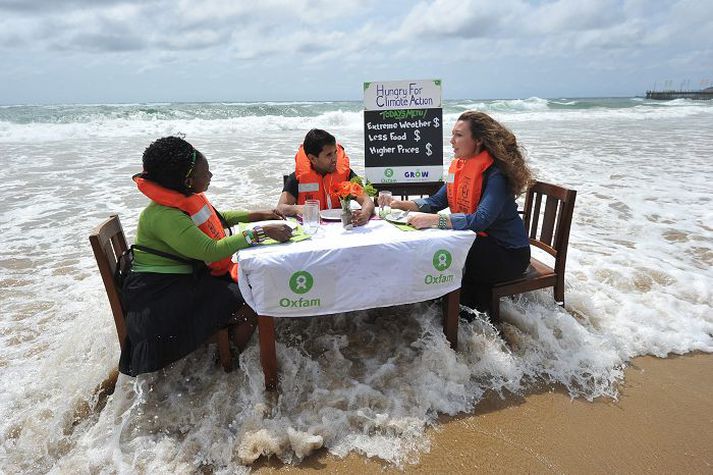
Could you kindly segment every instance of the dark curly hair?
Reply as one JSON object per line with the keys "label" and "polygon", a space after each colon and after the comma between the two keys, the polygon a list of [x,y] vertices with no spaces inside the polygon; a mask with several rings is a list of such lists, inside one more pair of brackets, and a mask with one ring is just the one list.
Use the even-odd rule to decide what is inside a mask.
{"label": "dark curly hair", "polygon": [[143,177],[170,189],[189,195],[191,191],[187,188],[185,182],[188,171],[195,165],[195,161],[201,154],[189,143],[180,137],[168,136],[156,140],[147,147],[143,154]]}
{"label": "dark curly hair", "polygon": [[465,111],[457,120],[469,122],[472,139],[476,140],[483,139],[483,146],[490,154],[508,179],[511,192],[515,197],[526,191],[533,181],[532,173],[526,162],[523,154],[514,134],[501,124],[486,114],[478,111]]}

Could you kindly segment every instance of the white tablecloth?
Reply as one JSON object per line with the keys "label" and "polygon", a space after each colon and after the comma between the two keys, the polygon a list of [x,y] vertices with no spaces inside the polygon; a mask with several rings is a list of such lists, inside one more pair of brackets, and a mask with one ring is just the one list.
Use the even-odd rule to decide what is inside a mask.
{"label": "white tablecloth", "polygon": [[384,221],[372,220],[366,225],[346,232],[340,223],[322,224],[318,233],[309,240],[275,245],[259,246],[238,251],[237,256],[239,267],[239,286],[245,300],[258,314],[279,317],[295,317],[321,315],[418,302],[439,297],[460,287],[463,268],[467,254],[476,236],[474,232],[432,229],[415,232],[405,232]]}

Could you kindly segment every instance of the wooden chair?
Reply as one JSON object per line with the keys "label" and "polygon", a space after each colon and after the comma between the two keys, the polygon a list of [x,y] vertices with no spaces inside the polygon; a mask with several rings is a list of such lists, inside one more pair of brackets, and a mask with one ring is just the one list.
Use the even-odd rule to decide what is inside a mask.
{"label": "wooden chair", "polygon": [[[554,257],[554,269],[532,257],[530,265],[522,277],[514,280],[495,284],[492,290],[490,317],[493,323],[500,322],[499,303],[501,297],[553,286],[555,301],[564,306],[565,267],[569,236],[576,196],[576,192],[556,185],[541,182],[537,182],[527,191],[524,212],[524,223],[531,245],[540,248]],[[543,211],[541,208],[543,196],[547,197]],[[541,214],[543,218],[540,223]]]}
{"label": "wooden chair", "polygon": [[[126,336],[125,313],[120,297],[120,290],[115,277],[115,273],[119,258],[128,247],[126,240],[118,215],[112,215],[95,229],[89,237],[111,307],[120,347],[123,349]],[[232,371],[232,354],[230,348],[230,328],[219,329],[209,340],[217,344],[220,364],[226,372]]]}

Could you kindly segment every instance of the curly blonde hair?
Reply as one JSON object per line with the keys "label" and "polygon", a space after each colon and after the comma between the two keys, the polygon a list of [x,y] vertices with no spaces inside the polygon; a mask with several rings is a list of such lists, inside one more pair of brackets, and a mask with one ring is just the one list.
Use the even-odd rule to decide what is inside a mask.
{"label": "curly blonde hair", "polygon": [[458,121],[464,121],[469,123],[472,139],[476,140],[482,140],[483,146],[490,154],[507,178],[511,190],[514,196],[518,196],[527,190],[534,180],[530,169],[526,162],[520,147],[514,134],[504,126],[486,114],[478,111],[466,111],[459,116]]}

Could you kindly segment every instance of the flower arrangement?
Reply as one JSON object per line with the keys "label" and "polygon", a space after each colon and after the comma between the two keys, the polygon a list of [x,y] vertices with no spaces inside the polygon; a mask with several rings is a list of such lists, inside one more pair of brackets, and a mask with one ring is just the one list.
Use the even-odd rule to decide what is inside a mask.
{"label": "flower arrangement", "polygon": [[358,176],[354,176],[350,181],[354,183],[357,183],[363,187],[363,191],[370,197],[373,198],[377,196],[378,192],[369,180],[365,178],[363,179]]}
{"label": "flower arrangement", "polygon": [[364,193],[364,188],[360,184],[355,181],[344,181],[334,186],[333,191],[339,198],[343,211],[348,212],[350,211],[350,201],[360,196]]}

